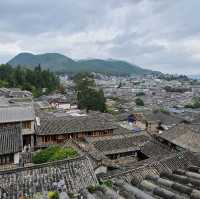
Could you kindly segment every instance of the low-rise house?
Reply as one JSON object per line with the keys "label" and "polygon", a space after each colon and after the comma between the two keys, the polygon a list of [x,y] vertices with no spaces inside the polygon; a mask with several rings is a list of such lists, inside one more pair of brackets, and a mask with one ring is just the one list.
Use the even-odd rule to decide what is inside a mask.
{"label": "low-rise house", "polygon": [[[128,157],[131,161],[131,158],[137,161],[141,158],[142,160],[142,156],[140,152],[140,145],[142,145],[147,141],[149,140],[148,136],[144,135],[146,134],[138,135],[129,134],[125,135],[118,135],[110,137],[96,138],[92,138],[87,140],[88,142],[89,143],[93,145],[97,150],[107,157],[112,160],[115,160],[121,158]],[[144,154],[143,158],[145,156]]]}
{"label": "low-rise house", "polygon": [[3,96],[9,98],[32,98],[32,93],[30,91],[22,90],[19,88],[0,88],[0,96]]}
{"label": "low-rise house", "polygon": [[47,111],[45,110],[51,110],[52,108],[52,106],[48,103],[50,102],[44,100],[42,101],[36,101],[34,104],[35,109],[43,110]]}
{"label": "low-rise house", "polygon": [[1,98],[3,95],[4,97],[9,95],[9,91],[10,92],[8,88],[0,88],[0,94]]}
{"label": "low-rise house", "polygon": [[[85,189],[90,186],[95,186],[98,182],[92,166],[89,160],[86,156],[81,156],[71,159],[67,159],[54,162],[51,162],[40,165],[28,166],[18,169],[13,169],[5,171],[0,171],[0,198],[5,199],[18,198],[19,191],[22,191],[26,198],[37,198],[37,199],[42,198],[38,195],[50,191],[62,190],[68,193],[77,193],[81,190]],[[35,197],[33,197],[33,194],[36,194]],[[68,196],[63,198],[69,198]]]}
{"label": "low-rise house", "polygon": [[152,112],[144,114],[144,118],[143,122],[147,123],[146,124],[146,130],[150,133],[159,133],[170,128],[174,126],[182,121],[182,119],[171,114],[167,112],[166,113],[161,111],[152,111]]}
{"label": "low-rise house", "polygon": [[32,98],[32,93],[29,91],[23,90],[25,91],[19,90],[11,90],[8,97],[13,98],[26,98],[27,97]]}
{"label": "low-rise house", "polygon": [[13,163],[18,164],[19,162],[20,155],[18,154],[23,151],[22,150],[23,146],[22,139],[21,125],[19,124],[11,124],[0,128],[0,165],[8,164],[12,164]]}
{"label": "low-rise house", "polygon": [[162,142],[170,146],[179,150],[183,150],[181,149],[187,150],[193,152],[200,152],[200,144],[199,146],[200,140],[200,124],[195,124],[181,123],[166,131],[161,134],[159,134],[157,138]]}
{"label": "low-rise house", "polygon": [[[9,105],[11,106],[6,106],[0,107],[0,128],[9,127],[7,126],[14,125],[21,125],[22,131],[21,131],[23,139],[23,146],[29,146],[34,147],[34,128],[35,114],[34,109],[32,105],[15,106]],[[1,144],[6,144],[4,143],[0,143]]]}
{"label": "low-rise house", "polygon": [[117,126],[112,121],[103,114],[78,114],[66,115],[66,113],[61,113],[56,115],[56,114],[49,115],[49,116],[44,118],[40,118],[40,122],[36,124],[36,135],[37,147],[45,147],[49,145],[50,144],[62,144],[67,140],[71,138],[76,139],[80,139],[86,136],[98,137],[112,135],[114,130]]}

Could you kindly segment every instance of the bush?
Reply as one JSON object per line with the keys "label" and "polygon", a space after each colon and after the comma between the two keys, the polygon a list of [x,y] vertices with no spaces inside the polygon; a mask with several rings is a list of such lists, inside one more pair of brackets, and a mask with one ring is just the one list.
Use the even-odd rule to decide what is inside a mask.
{"label": "bush", "polygon": [[102,182],[101,181],[100,185],[103,185],[109,188],[111,188],[113,186],[113,182],[110,180],[106,180]]}
{"label": "bush", "polygon": [[192,108],[193,109],[200,108],[200,98],[194,98],[193,101],[193,103],[185,105],[185,108]]}
{"label": "bush", "polygon": [[72,158],[76,156],[77,156],[77,152],[72,148],[68,147],[69,148],[63,148],[59,146],[52,146],[45,149],[35,153],[33,157],[33,163],[38,164],[40,164],[53,161],[60,160],[68,158]]}
{"label": "bush", "polygon": [[192,108],[193,109],[194,108],[193,104],[188,104],[183,107],[185,108]]}
{"label": "bush", "polygon": [[136,105],[139,106],[144,106],[144,103],[142,99],[138,98],[136,98],[135,101]]}
{"label": "bush", "polygon": [[48,198],[51,199],[59,199],[59,195],[58,192],[48,192]]}
{"label": "bush", "polygon": [[164,108],[160,108],[160,112],[166,114],[166,115],[170,115],[170,112]]}
{"label": "bush", "polygon": [[97,187],[95,186],[91,186],[87,187],[87,188],[90,193],[95,193],[97,189]]}

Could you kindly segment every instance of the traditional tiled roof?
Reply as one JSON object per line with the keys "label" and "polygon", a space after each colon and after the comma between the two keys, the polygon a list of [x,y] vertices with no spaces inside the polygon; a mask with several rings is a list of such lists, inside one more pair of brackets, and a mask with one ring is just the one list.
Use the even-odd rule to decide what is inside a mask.
{"label": "traditional tiled roof", "polygon": [[85,156],[81,156],[76,158],[63,160],[37,165],[27,167],[4,171],[0,171],[0,199],[6,199],[17,198],[17,191],[21,191],[28,197],[32,198],[33,194],[37,192],[56,191],[60,189],[64,190],[68,192],[73,192],[77,193],[82,189],[88,187],[89,185],[93,185],[97,184],[97,179],[95,175],[94,171],[89,159]]}
{"label": "traditional tiled roof", "polygon": [[160,122],[164,124],[165,125],[172,125],[180,123],[183,120],[179,118],[174,116],[175,115],[166,114],[168,113],[163,113],[159,111],[155,112],[153,112],[145,114],[145,118],[147,121],[151,121]]}
{"label": "traditional tiled roof", "polygon": [[74,116],[50,117],[41,119],[40,124],[41,125],[36,127],[36,133],[39,135],[60,134],[72,133],[83,132],[87,132],[103,130],[115,129],[117,127],[113,122],[102,115],[100,114],[87,114],[89,115],[78,116]]}
{"label": "traditional tiled roof", "polygon": [[25,106],[14,106],[0,107],[0,123],[18,122],[19,121],[28,121],[33,120],[35,119],[35,115],[34,111],[33,106],[29,106],[23,105]]}
{"label": "traditional tiled roof", "polygon": [[140,147],[141,152],[145,154],[146,156],[151,157],[162,157],[162,159],[165,155],[165,157],[168,156],[173,153],[174,153],[178,152],[174,150],[174,151],[169,147],[153,139],[152,139],[148,140],[148,141],[144,143],[144,145]]}
{"label": "traditional tiled roof", "polygon": [[194,156],[186,151],[185,153],[172,157],[160,162],[151,166],[135,169],[129,177],[126,173],[122,173],[121,176],[116,176],[111,179],[112,184],[111,187],[101,186],[97,186],[95,190],[91,193],[85,190],[80,192],[80,195],[84,198],[90,198],[94,199],[99,198],[108,198],[131,199],[173,199],[200,199],[200,162],[197,163],[196,166],[190,166],[194,163],[189,156]]}
{"label": "traditional tiled roof", "polygon": [[[200,199],[200,192],[199,188],[200,184],[200,177],[199,167],[195,167],[191,166],[187,170],[183,170],[177,169],[172,173],[166,172],[162,172],[160,175],[155,173],[148,175],[138,184],[134,184],[134,181],[130,184],[122,180],[117,179],[113,180],[113,189],[114,193],[119,197],[123,197],[129,199],[129,198],[150,199],[158,198],[163,199],[173,198],[176,199]],[[109,193],[107,191],[106,195]]]}
{"label": "traditional tiled roof", "polygon": [[[111,187],[99,186],[89,159],[85,157],[76,158],[71,160],[64,160],[35,166],[0,172],[0,196],[4,199],[16,197],[17,191],[18,190],[22,191],[25,195],[30,196],[37,192],[61,190],[70,193],[74,192],[79,194],[79,197],[94,199],[99,198],[105,199],[109,198],[130,199],[166,199],[170,198],[177,199],[200,199],[200,193],[199,189],[200,185],[200,161],[199,157],[192,153],[188,152],[183,152],[142,167],[105,178],[102,180],[109,179],[112,181]],[[90,185],[95,187],[91,194],[85,189]]]}
{"label": "traditional tiled roof", "polygon": [[133,131],[127,129],[120,126],[118,126],[114,131],[114,135],[133,135]]}
{"label": "traditional tiled roof", "polygon": [[15,153],[22,151],[22,142],[21,129],[20,125],[12,125],[12,126],[0,128],[0,155],[10,154]]}
{"label": "traditional tiled roof", "polygon": [[110,179],[117,178],[122,179],[130,183],[133,182],[136,184],[140,183],[147,175],[155,174],[159,175],[162,172],[173,172],[174,170],[187,168],[190,165],[200,165],[200,158],[198,157],[194,154],[190,152],[184,151],[186,152],[182,152],[174,154],[169,155],[169,156],[157,159],[158,160],[153,159],[142,166],[129,169],[123,172],[118,172],[114,174],[109,176],[105,176],[104,179]]}
{"label": "traditional tiled roof", "polygon": [[189,126],[194,132],[199,133],[200,133],[200,123],[192,123],[187,125],[189,125]]}
{"label": "traditional tiled roof", "polygon": [[110,137],[99,139],[91,143],[95,146],[95,148],[102,152],[106,154],[108,153],[108,154],[120,152],[139,150],[139,147],[144,144],[144,142],[148,141],[149,139],[149,137],[145,135],[135,135],[131,134],[133,135],[128,135],[124,136],[122,135]]}
{"label": "traditional tiled roof", "polygon": [[199,146],[200,140],[200,134],[194,131],[191,127],[191,126],[187,124],[181,123],[181,124],[174,126],[176,127],[171,128],[167,131],[166,131],[161,134],[158,136],[172,143],[185,149],[187,149],[193,152],[200,152],[200,144]]}
{"label": "traditional tiled roof", "polygon": [[197,116],[192,119],[191,122],[191,123],[196,124],[200,124],[200,115],[198,113]]}
{"label": "traditional tiled roof", "polygon": [[27,97],[31,97],[32,95],[33,94],[29,91],[10,91],[9,96],[10,97],[22,98]]}
{"label": "traditional tiled roof", "polygon": [[43,101],[45,100],[41,101],[36,101],[34,104],[34,106],[35,108],[44,109],[52,108],[48,101]]}

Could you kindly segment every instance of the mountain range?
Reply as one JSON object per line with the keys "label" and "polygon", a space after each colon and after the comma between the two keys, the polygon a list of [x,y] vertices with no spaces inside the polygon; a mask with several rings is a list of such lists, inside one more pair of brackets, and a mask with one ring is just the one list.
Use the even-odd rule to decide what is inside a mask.
{"label": "mountain range", "polygon": [[48,53],[35,55],[30,53],[20,53],[9,61],[8,64],[14,67],[19,66],[30,68],[34,68],[40,64],[43,69],[48,69],[51,71],[61,74],[85,72],[92,72],[108,74],[115,75],[142,75],[147,74],[160,73],[159,72],[148,70],[127,62],[126,61],[109,59],[110,60],[94,59],[84,60],[80,60],[76,61],[68,57],[61,54],[55,53]]}

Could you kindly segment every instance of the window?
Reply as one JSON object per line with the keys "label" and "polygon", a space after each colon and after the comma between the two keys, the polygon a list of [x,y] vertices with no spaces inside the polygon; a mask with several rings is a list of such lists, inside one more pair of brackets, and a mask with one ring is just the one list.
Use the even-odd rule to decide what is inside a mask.
{"label": "window", "polygon": [[31,129],[31,121],[27,121],[22,123],[22,128],[27,129]]}
{"label": "window", "polygon": [[42,142],[45,143],[49,142],[50,141],[50,137],[48,136],[42,136]]}
{"label": "window", "polygon": [[6,164],[10,164],[14,162],[14,155],[12,154],[8,154],[10,155],[6,155],[0,156],[0,165]]}

